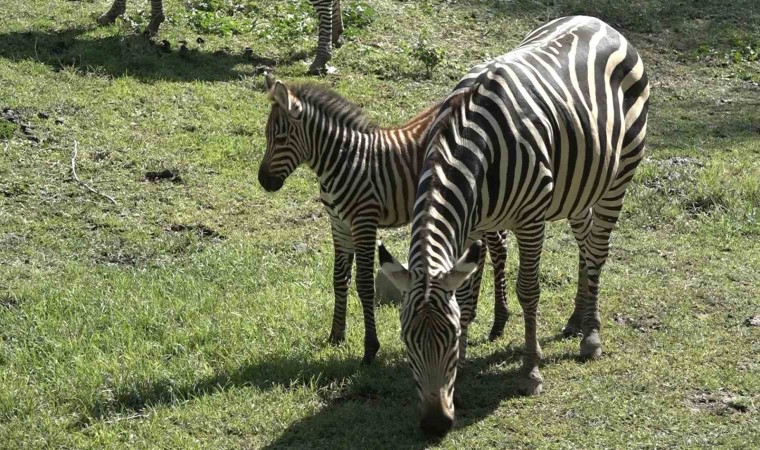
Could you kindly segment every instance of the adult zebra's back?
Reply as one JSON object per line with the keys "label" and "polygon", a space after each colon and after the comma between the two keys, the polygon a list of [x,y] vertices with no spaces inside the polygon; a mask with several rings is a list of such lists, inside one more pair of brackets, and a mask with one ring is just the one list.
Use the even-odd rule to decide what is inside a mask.
{"label": "adult zebra's back", "polygon": [[401,312],[402,333],[421,400],[421,427],[429,434],[444,435],[453,425],[453,390],[457,367],[460,307],[451,299],[453,288],[475,270],[476,243],[465,252],[467,237],[474,233],[505,228],[513,231],[518,242],[520,262],[516,291],[524,313],[526,345],[518,386],[524,393],[540,393],[543,380],[539,370],[541,351],[536,336],[536,313],[539,296],[538,272],[546,220],[568,218],[579,247],[579,278],[574,311],[565,330],[570,333],[582,325],[581,357],[595,357],[601,353],[600,324],[597,304],[599,275],[608,254],[610,234],[618,218],[625,191],[644,153],[649,87],[641,59],[622,35],[598,19],[579,16],[558,19],[530,32],[517,49],[470,71],[442,106],[429,134],[427,154],[417,191],[409,255],[410,267],[407,272],[382,248],[380,252],[381,268],[410,295]]}

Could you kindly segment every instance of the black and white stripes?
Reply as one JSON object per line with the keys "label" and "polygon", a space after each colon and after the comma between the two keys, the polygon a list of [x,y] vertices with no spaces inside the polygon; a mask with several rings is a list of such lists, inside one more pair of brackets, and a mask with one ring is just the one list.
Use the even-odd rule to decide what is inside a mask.
{"label": "black and white stripes", "polygon": [[[288,176],[303,162],[317,174],[320,185],[320,197],[331,220],[335,254],[334,276],[335,306],[330,342],[339,343],[345,339],[347,290],[350,284],[352,263],[356,258],[356,283],[364,314],[365,334],[364,363],[370,363],[380,347],[375,330],[374,305],[374,270],[375,248],[378,228],[401,226],[410,222],[418,178],[422,168],[426,132],[438,109],[438,103],[399,128],[381,128],[371,123],[359,108],[332,91],[313,84],[288,86],[267,76],[267,85],[273,102],[266,127],[267,149],[261,164],[258,177],[260,184],[268,191],[278,191]],[[493,232],[488,241],[499,248],[492,248],[496,273],[503,273],[506,257],[505,238]],[[495,288],[500,310],[506,313],[505,288],[503,283]],[[501,334],[506,318],[503,313],[492,331],[493,338]],[[469,300],[472,291],[480,287],[468,285],[463,298]]]}
{"label": "black and white stripes", "polygon": [[[461,312],[452,298],[451,279],[468,270],[472,250],[465,251],[473,233],[510,229],[517,239],[520,263],[517,284],[517,296],[524,311],[526,348],[517,388],[530,395],[541,391],[543,380],[538,368],[542,353],[536,335],[536,315],[539,296],[539,267],[546,220],[568,218],[580,249],[579,278],[575,309],[564,331],[569,335],[582,330],[581,357],[595,357],[601,353],[600,324],[597,301],[600,272],[608,255],[610,234],[618,218],[627,186],[643,156],[649,93],[648,80],[638,53],[618,32],[597,19],[579,16],[557,19],[531,32],[517,49],[471,70],[445,101],[429,133],[427,151],[415,201],[408,271],[398,269],[389,254],[380,262],[383,270],[411,293],[403,307],[401,327],[421,399],[423,431],[437,435],[446,434],[453,421],[452,394],[458,356],[456,341],[462,327],[440,325],[460,322]],[[461,311],[475,306],[462,305]]]}

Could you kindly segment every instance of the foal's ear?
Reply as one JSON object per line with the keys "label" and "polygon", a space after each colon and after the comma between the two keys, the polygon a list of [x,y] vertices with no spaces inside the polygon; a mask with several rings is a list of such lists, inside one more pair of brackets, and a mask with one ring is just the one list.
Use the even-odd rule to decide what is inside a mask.
{"label": "foal's ear", "polygon": [[386,276],[402,293],[409,291],[410,283],[410,276],[408,270],[393,257],[384,246],[381,241],[378,241],[378,258],[381,270]]}
{"label": "foal's ear", "polygon": [[280,81],[278,80],[274,82],[274,86],[271,91],[274,101],[282,108],[293,118],[299,118],[303,109],[301,101]]}
{"label": "foal's ear", "polygon": [[482,242],[478,240],[472,244],[464,254],[446,274],[441,277],[442,283],[446,290],[452,292],[457,290],[467,279],[471,275],[478,269],[478,264],[482,247]]}

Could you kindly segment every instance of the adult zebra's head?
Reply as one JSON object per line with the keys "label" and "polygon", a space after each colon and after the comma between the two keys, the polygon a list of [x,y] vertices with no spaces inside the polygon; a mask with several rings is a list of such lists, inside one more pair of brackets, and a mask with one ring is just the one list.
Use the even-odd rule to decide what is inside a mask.
{"label": "adult zebra's head", "polygon": [[307,156],[307,147],[304,137],[304,106],[300,99],[283,83],[279,80],[275,81],[267,72],[265,76],[267,88],[272,101],[270,113],[266,125],[266,138],[267,142],[266,151],[261,164],[258,175],[259,182],[264,189],[270,192],[278,191],[283,185],[285,180]]}
{"label": "adult zebra's head", "polygon": [[445,436],[453,426],[454,420],[453,394],[459,356],[460,312],[454,293],[477,268],[481,242],[475,242],[449,270],[432,275],[425,269],[413,268],[408,271],[380,243],[379,254],[380,269],[405,295],[401,311],[401,336],[407,348],[407,354],[420,400],[420,427],[426,435],[439,438]]}

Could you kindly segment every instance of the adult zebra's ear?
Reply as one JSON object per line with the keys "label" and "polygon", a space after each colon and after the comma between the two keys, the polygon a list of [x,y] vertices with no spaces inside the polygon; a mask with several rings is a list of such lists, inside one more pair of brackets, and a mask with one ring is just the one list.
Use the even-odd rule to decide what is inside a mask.
{"label": "adult zebra's ear", "polygon": [[276,80],[272,92],[273,97],[276,103],[282,108],[293,118],[299,118],[303,109],[301,101],[294,95],[290,91],[281,81]]}
{"label": "adult zebra's ear", "polygon": [[381,241],[378,241],[378,258],[381,270],[392,283],[402,292],[408,292],[410,285],[410,276],[408,270],[393,257],[384,246]]}
{"label": "adult zebra's ear", "polygon": [[472,244],[459,260],[455,263],[454,267],[445,274],[440,279],[445,289],[452,292],[458,289],[467,279],[471,275],[478,269],[478,264],[480,257],[480,253],[482,249],[482,242],[479,240]]}

